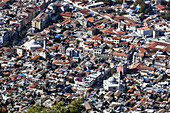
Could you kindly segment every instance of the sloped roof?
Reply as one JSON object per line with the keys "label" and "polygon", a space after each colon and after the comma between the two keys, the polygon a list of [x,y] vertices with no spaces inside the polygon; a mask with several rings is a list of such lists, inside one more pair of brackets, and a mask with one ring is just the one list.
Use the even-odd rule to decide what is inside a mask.
{"label": "sloped roof", "polygon": [[148,67],[144,65],[141,63],[136,63],[131,69],[146,70],[149,70],[154,71],[154,68],[152,67]]}
{"label": "sloped roof", "polygon": [[118,52],[114,51],[116,52],[113,52],[113,55],[119,56],[128,57],[129,55],[129,54],[121,52],[122,53]]}

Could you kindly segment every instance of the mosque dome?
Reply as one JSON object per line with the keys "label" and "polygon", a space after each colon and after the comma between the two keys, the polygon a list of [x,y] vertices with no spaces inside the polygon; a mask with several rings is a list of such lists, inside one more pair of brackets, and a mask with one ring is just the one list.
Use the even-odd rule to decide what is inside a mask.
{"label": "mosque dome", "polygon": [[113,82],[117,80],[113,77],[111,77],[108,79],[109,82]]}
{"label": "mosque dome", "polygon": [[36,43],[36,41],[34,39],[30,41],[31,46],[32,45],[35,45]]}

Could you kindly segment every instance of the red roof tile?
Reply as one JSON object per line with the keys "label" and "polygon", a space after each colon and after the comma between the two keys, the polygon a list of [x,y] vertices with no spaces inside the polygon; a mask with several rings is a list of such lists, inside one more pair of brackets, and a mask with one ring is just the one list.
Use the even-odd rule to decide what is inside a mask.
{"label": "red roof tile", "polygon": [[114,51],[116,52],[113,52],[113,55],[119,56],[128,57],[129,55],[129,54],[121,52],[122,53],[118,52]]}
{"label": "red roof tile", "polygon": [[157,8],[161,10],[166,9],[166,7],[160,4],[159,4],[155,6],[157,7]]}

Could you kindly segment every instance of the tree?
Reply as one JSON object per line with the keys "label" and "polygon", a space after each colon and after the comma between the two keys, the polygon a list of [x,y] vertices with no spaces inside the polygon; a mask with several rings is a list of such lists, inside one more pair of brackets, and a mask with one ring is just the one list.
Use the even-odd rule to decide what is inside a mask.
{"label": "tree", "polygon": [[147,14],[150,9],[149,5],[145,4],[145,1],[143,0],[136,0],[134,4],[135,6],[139,5],[140,7],[139,11],[140,13],[144,13]]}
{"label": "tree", "polygon": [[83,102],[83,98],[78,98],[78,100],[76,100],[72,101],[69,105],[65,106],[63,101],[58,102],[57,104],[51,107],[46,107],[48,108],[43,107],[39,104],[38,104],[35,106],[28,108],[27,112],[24,113],[82,113],[80,112],[84,111],[84,106],[80,104],[84,103]]}
{"label": "tree", "polygon": [[58,113],[62,113],[62,112],[64,108],[64,102],[62,101],[56,104],[56,105],[51,108]]}
{"label": "tree", "polygon": [[111,69],[111,74],[116,73],[116,69],[114,68]]}
{"label": "tree", "polygon": [[46,61],[46,59],[44,57],[40,56],[39,55],[37,59]]}
{"label": "tree", "polygon": [[166,5],[170,4],[170,2],[164,1],[165,0],[161,1],[161,4],[166,6]]}
{"label": "tree", "polygon": [[147,4],[143,3],[139,5],[141,6],[140,7],[139,11],[140,13],[144,13],[147,14],[148,12],[148,8],[149,6]]}
{"label": "tree", "polygon": [[114,0],[117,2],[115,3],[122,4],[123,2],[123,0]]}
{"label": "tree", "polygon": [[145,1],[143,0],[136,0],[134,4],[136,7],[139,3],[139,5],[144,4],[145,4]]}
{"label": "tree", "polygon": [[163,18],[168,20],[169,22],[170,20],[170,12],[166,12],[168,13],[160,13],[160,16]]}
{"label": "tree", "polygon": [[44,108],[40,106],[42,105],[38,104],[37,105],[32,107],[28,108],[27,113],[40,113],[38,112],[46,113],[41,111],[44,111]]}
{"label": "tree", "polygon": [[3,46],[6,47],[11,47],[11,45],[9,41],[5,42],[4,42]]}
{"label": "tree", "polygon": [[143,13],[142,13],[140,17],[141,21],[142,21],[146,18]]}
{"label": "tree", "polygon": [[119,13],[120,16],[128,14],[125,12],[127,11],[122,10],[124,11],[120,12]]}
{"label": "tree", "polygon": [[61,60],[65,60],[67,58],[63,57],[60,57]]}
{"label": "tree", "polygon": [[80,105],[83,103],[83,98],[79,98],[78,100],[72,101],[70,105],[66,108],[65,113],[80,113],[84,110],[84,106]]}

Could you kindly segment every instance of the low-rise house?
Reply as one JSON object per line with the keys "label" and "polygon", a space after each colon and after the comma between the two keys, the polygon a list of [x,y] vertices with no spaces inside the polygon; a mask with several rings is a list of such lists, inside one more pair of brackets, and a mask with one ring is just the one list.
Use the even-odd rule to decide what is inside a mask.
{"label": "low-rise house", "polygon": [[148,67],[139,62],[140,63],[136,63],[131,69],[133,72],[133,70],[136,71],[141,71],[139,72],[143,75],[148,74],[153,74],[155,72],[155,68],[153,67]]}
{"label": "low-rise house", "polygon": [[158,51],[159,50],[160,51],[164,51],[169,52],[170,50],[170,44],[168,42],[162,41],[152,41],[145,47],[148,49],[151,51],[151,50]]}
{"label": "low-rise house", "polygon": [[130,54],[121,52],[118,52],[114,51],[113,53],[113,57],[114,59],[119,61],[123,60],[126,61],[130,60]]}
{"label": "low-rise house", "polygon": [[143,36],[152,36],[153,32],[154,31],[150,28],[146,27],[141,27],[143,28],[138,28],[137,31],[137,33]]}
{"label": "low-rise house", "polygon": [[159,11],[160,12],[165,13],[163,12],[167,12],[166,7],[163,5],[160,4],[156,5],[156,7]]}

